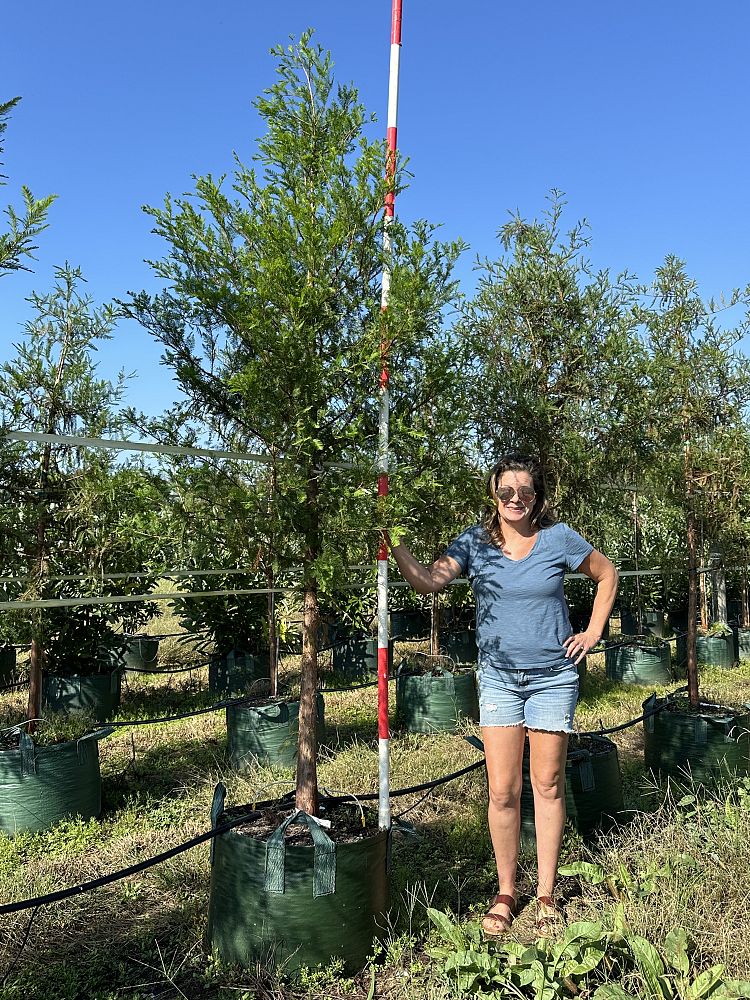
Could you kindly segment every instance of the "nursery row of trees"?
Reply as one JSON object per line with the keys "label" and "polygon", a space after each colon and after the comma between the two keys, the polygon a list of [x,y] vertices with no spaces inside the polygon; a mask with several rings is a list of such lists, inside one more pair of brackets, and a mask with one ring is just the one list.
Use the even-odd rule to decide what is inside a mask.
{"label": "nursery row of trees", "polygon": [[[391,299],[387,313],[381,312],[382,209],[389,185],[405,187],[403,164],[391,183],[385,179],[383,143],[371,138],[371,120],[352,86],[335,85],[329,56],[306,37],[288,49],[277,49],[278,79],[255,103],[265,130],[250,166],[239,161],[231,178],[198,177],[192,193],[146,210],[165,251],[152,267],[162,291],[130,293],[123,301],[98,307],[85,295],[80,270],[61,266],[53,291],[31,297],[31,317],[13,358],[0,366],[0,429],[99,437],[143,434],[160,443],[213,446],[235,452],[262,452],[265,463],[173,457],[135,461],[106,452],[51,443],[0,441],[0,565],[8,598],[43,599],[146,593],[165,568],[242,568],[245,574],[184,580],[193,591],[295,584],[304,612],[301,727],[313,734],[317,623],[321,606],[356,603],[345,587],[369,581],[381,527],[407,534],[417,555],[428,561],[482,511],[484,471],[499,453],[513,449],[541,456],[558,513],[624,568],[659,566],[683,573],[717,548],[728,562],[746,562],[750,497],[749,370],[739,346],[748,329],[748,290],[718,305],[704,301],[683,262],[669,255],[649,283],[590,268],[586,224],[565,228],[564,201],[554,192],[539,219],[512,218],[500,228],[497,258],[478,261],[478,290],[463,297],[454,268],[467,247],[442,240],[429,222],[393,225]],[[155,612],[152,604],[0,612],[0,639],[33,642],[33,664],[82,651],[93,659],[116,621],[134,629]],[[182,389],[182,401],[155,420],[124,406],[125,378],[113,383],[97,375],[96,346],[102,338],[116,336],[119,317],[135,319],[163,345],[163,359]],[[182,603],[187,622],[211,624],[220,643],[273,642],[280,617],[263,599],[206,598]],[[376,500],[377,383],[382,344],[387,344],[391,373],[391,497]],[[10,213],[11,229],[0,241],[0,274],[23,266],[50,205],[27,196],[27,222]],[[135,572],[150,576],[102,582],[102,574]],[[32,684],[30,712],[39,702]]]}

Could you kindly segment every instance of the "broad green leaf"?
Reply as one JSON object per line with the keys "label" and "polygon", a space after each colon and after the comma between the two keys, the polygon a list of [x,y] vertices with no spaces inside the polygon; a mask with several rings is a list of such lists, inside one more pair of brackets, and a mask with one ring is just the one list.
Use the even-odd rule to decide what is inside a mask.
{"label": "broad green leaf", "polygon": [[559,875],[572,876],[577,875],[592,885],[597,885],[606,880],[608,876],[608,874],[601,865],[587,862],[577,862],[559,867]]}
{"label": "broad green leaf", "polygon": [[663,1000],[672,1000],[674,995],[669,982],[664,979],[665,967],[655,947],[645,939],[637,935],[633,935],[628,938],[628,944],[635,959],[638,970],[642,975],[649,992],[649,996]]}
{"label": "broad green leaf", "polygon": [[622,987],[616,984],[605,984],[598,987],[593,994],[592,1000],[633,1000],[633,996],[625,991]]}
{"label": "broad green leaf", "polygon": [[686,997],[690,1000],[701,1000],[711,995],[720,983],[724,973],[724,964],[718,964],[699,974],[689,986],[686,992]]}
{"label": "broad green leaf", "polygon": [[438,930],[444,939],[459,948],[463,945],[463,936],[461,931],[447,915],[443,912],[431,907],[427,909],[427,916]]}
{"label": "broad green leaf", "polygon": [[687,954],[688,944],[688,938],[687,933],[683,927],[677,927],[670,932],[665,941],[664,950],[664,954],[667,960],[672,967],[687,977],[690,970],[690,962]]}

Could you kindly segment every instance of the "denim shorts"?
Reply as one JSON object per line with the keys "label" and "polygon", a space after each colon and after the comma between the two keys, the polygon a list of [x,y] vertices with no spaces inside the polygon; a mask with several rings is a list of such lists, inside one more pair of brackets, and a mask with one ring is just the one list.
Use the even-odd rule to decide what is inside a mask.
{"label": "denim shorts", "polygon": [[542,731],[571,733],[579,685],[577,668],[571,660],[558,667],[532,667],[521,669],[495,665],[490,657],[480,652],[477,673],[479,689],[480,715],[480,726],[509,726],[524,725],[528,728]]}

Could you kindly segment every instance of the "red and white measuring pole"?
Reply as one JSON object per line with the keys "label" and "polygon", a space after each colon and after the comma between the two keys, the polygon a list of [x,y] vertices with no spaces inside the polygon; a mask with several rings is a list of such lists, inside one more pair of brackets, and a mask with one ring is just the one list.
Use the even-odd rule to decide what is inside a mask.
{"label": "red and white measuring pole", "polygon": [[[378,720],[379,752],[379,828],[388,830],[391,825],[389,782],[388,656],[389,644],[388,587],[388,550],[385,542],[381,542],[378,557]],[[392,15],[387,128],[387,152],[386,173],[389,181],[394,181],[396,165],[398,96],[402,19],[402,0],[392,0]],[[380,381],[380,408],[377,464],[379,497],[387,497],[389,489],[388,469],[389,459],[389,391],[388,346],[384,340],[381,346],[382,367]],[[391,250],[391,226],[395,213],[395,193],[391,188],[386,195],[383,240],[385,261],[382,278],[381,310],[385,312],[388,307],[391,276],[390,254]]]}

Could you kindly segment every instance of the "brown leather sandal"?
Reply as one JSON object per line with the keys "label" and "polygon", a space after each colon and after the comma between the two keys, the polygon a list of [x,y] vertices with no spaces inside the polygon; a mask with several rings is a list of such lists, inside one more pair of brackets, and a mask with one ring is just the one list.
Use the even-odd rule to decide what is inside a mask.
{"label": "brown leather sandal", "polygon": [[[565,925],[565,920],[562,913],[551,896],[541,896],[536,899],[537,910],[536,925],[537,933],[543,937],[551,937],[563,929]],[[542,911],[543,907],[547,912]]]}
{"label": "brown leather sandal", "polygon": [[[482,920],[482,931],[486,937],[500,937],[508,933],[512,925],[516,913],[517,901],[512,895],[498,893],[496,894]],[[510,911],[510,916],[500,913],[492,912],[492,907],[499,904],[507,905]]]}

